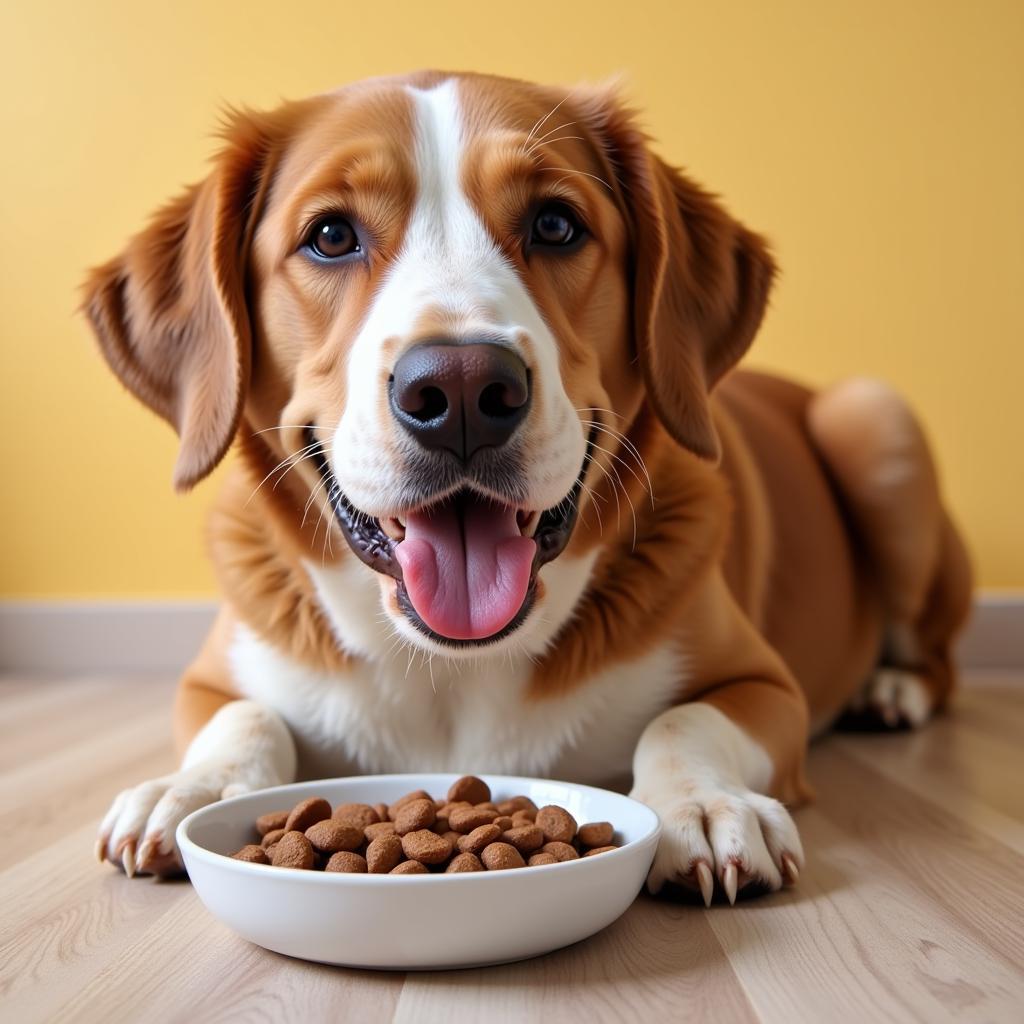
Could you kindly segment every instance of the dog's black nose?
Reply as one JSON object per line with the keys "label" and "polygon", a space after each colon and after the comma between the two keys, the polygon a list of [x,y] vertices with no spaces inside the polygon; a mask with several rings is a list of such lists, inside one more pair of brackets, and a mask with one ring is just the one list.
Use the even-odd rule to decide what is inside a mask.
{"label": "dog's black nose", "polygon": [[523,361],[510,349],[494,343],[442,343],[415,345],[399,359],[392,376],[390,400],[393,413],[399,422],[426,447],[449,449],[466,462],[479,448],[504,445],[527,413],[530,399],[529,373]]}

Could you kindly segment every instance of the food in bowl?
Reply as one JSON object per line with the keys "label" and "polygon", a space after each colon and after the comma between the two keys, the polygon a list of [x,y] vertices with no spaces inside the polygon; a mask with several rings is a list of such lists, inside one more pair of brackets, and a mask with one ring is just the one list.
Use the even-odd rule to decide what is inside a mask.
{"label": "food in bowl", "polygon": [[346,802],[332,809],[330,802],[321,796],[306,797],[290,809],[261,814],[254,823],[254,841],[232,854],[233,859],[276,867],[332,872],[406,875],[506,870],[554,864],[616,850],[614,825],[606,821],[584,823],[581,827],[568,809],[552,804],[538,808],[530,797],[520,794],[494,804],[489,785],[477,776],[465,775],[453,782],[444,798],[435,798],[421,788],[405,794],[389,805]]}

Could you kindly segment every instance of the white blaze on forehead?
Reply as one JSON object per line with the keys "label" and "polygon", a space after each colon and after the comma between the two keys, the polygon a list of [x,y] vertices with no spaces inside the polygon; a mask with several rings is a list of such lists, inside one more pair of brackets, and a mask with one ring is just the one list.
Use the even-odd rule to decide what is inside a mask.
{"label": "white blaze on forehead", "polygon": [[393,514],[402,493],[402,472],[394,452],[415,450],[414,443],[394,421],[380,396],[392,367],[383,364],[382,344],[389,338],[400,342],[390,357],[395,361],[415,340],[414,327],[428,311],[458,324],[457,337],[501,340],[524,356],[531,371],[533,394],[532,411],[521,429],[526,457],[527,494],[531,508],[545,509],[559,503],[572,487],[583,460],[586,440],[560,379],[557,343],[513,265],[505,258],[463,190],[460,179],[465,147],[457,81],[450,79],[430,90],[408,89],[414,108],[417,196],[399,255],[388,273],[349,352],[347,406],[335,434],[333,466],[341,488],[356,507],[372,515]]}

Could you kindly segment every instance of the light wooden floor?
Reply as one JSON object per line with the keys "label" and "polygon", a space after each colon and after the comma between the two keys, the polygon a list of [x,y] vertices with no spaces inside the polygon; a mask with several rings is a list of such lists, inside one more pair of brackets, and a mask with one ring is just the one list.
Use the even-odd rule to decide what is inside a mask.
{"label": "light wooden floor", "polygon": [[829,737],[814,748],[811,769],[819,800],[796,816],[810,858],[798,888],[783,894],[712,910],[640,898],[619,922],[585,943],[534,961],[500,968],[403,976],[327,968],[272,955],[237,938],[209,916],[185,882],[130,881],[91,859],[97,821],[116,789],[172,768],[168,711],[171,687],[162,682],[0,679],[0,1020],[29,1024],[36,1021],[290,1021],[440,1022],[563,1021],[616,1024],[633,1020],[756,1021],[1024,1021],[1024,676],[975,674],[961,692],[956,712],[915,735]]}

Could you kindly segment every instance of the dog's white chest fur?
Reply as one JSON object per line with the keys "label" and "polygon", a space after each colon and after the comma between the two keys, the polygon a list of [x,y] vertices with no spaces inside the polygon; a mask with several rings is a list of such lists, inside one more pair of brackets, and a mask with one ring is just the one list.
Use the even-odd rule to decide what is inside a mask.
{"label": "dog's white chest fur", "polygon": [[[301,777],[325,777],[350,773],[421,771],[482,771],[546,775],[596,783],[629,773],[634,748],[644,727],[677,697],[683,682],[682,657],[671,647],[659,647],[641,659],[609,668],[584,681],[564,696],[529,700],[527,693],[533,664],[527,655],[507,652],[474,660],[452,661],[399,650],[383,655],[390,643],[373,644],[377,655],[354,660],[351,668],[336,674],[317,673],[291,660],[244,627],[239,627],[230,652],[233,672],[241,694],[279,712],[297,741]],[[363,627],[372,632],[381,612],[365,589],[348,589],[348,612],[364,608]],[[334,624],[349,633],[356,622],[339,623],[337,601],[324,600]],[[328,597],[322,570],[317,581],[322,598]],[[367,571],[360,565],[348,582],[355,583]]]}

